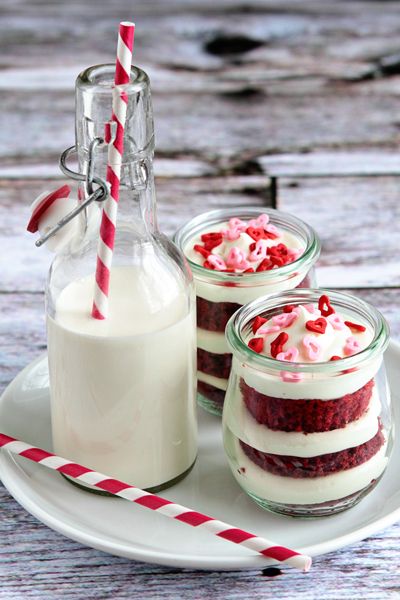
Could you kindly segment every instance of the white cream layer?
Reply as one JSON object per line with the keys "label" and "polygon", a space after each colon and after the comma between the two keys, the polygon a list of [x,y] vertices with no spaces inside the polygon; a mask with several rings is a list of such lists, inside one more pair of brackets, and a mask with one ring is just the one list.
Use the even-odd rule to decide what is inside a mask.
{"label": "white cream layer", "polygon": [[213,386],[221,390],[226,391],[228,383],[228,379],[220,378],[210,375],[207,374],[200,371],[197,371],[197,377],[198,381],[201,381],[205,383]]}
{"label": "white cream layer", "polygon": [[[219,282],[212,282],[201,279],[195,273],[194,278],[195,287],[197,296],[202,298],[211,302],[231,302],[243,305],[262,296],[268,295],[293,289],[297,287],[302,282],[306,275],[304,271],[294,273],[291,277],[282,277],[279,273],[279,269],[264,272],[269,274],[276,271],[276,278],[270,279],[264,283],[251,283],[252,274],[242,274],[243,282],[238,286],[226,286],[223,281]],[[229,281],[228,276],[225,280]]]}
{"label": "white cream layer", "polygon": [[231,353],[226,340],[225,333],[210,331],[197,327],[197,346],[202,349],[209,352],[217,354]]}
{"label": "white cream layer", "polygon": [[283,382],[279,375],[279,370],[267,373],[253,368],[233,357],[232,370],[238,377],[242,377],[248,385],[263,394],[278,398],[299,399],[315,399],[328,400],[340,398],[349,393],[353,393],[362,387],[375,376],[382,363],[382,356],[369,362],[360,369],[349,373],[340,373],[334,376],[329,376],[325,373],[305,373],[301,382]]}
{"label": "white cream layer", "polygon": [[363,444],[375,436],[379,427],[378,417],[381,407],[377,391],[375,388],[368,409],[362,417],[350,423],[346,427],[330,431],[305,434],[301,432],[288,432],[271,430],[266,426],[258,423],[247,409],[245,404],[238,393],[235,401],[225,402],[223,417],[223,421],[233,434],[249,445],[263,452],[281,455],[304,457],[311,457],[339,451]]}
{"label": "white cream layer", "polygon": [[370,484],[372,480],[376,479],[383,473],[388,461],[386,454],[387,443],[368,461],[356,467],[326,476],[315,478],[295,478],[279,476],[267,472],[251,461],[245,454],[236,439],[236,453],[238,468],[245,467],[245,473],[239,473],[235,467],[232,471],[239,484],[246,490],[268,501],[287,504],[298,504],[303,505],[314,504],[341,499],[361,490]]}

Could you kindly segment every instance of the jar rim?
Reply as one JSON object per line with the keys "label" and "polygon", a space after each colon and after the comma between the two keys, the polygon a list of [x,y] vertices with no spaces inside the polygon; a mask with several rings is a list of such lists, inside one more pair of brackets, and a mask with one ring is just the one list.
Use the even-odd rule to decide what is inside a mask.
{"label": "jar rim", "polygon": [[[356,366],[383,353],[388,345],[390,332],[388,323],[381,313],[371,304],[353,295],[328,289],[304,288],[261,297],[243,306],[234,313],[228,322],[226,328],[226,338],[233,355],[250,364],[259,367],[263,367],[273,371],[279,371],[283,370],[296,373],[324,373],[335,374]],[[322,294],[328,295],[331,301],[335,305],[353,312],[358,310],[362,317],[373,329],[374,337],[368,346],[356,354],[343,358],[339,361],[319,362],[292,362],[282,361],[255,352],[248,347],[243,338],[242,333],[245,327],[258,315],[264,314],[283,307],[287,304],[294,304],[298,305],[317,301]]]}
{"label": "jar rim", "polygon": [[263,283],[294,274],[299,269],[309,265],[310,267],[318,260],[321,249],[320,240],[315,230],[305,222],[291,214],[273,208],[252,206],[248,207],[218,209],[202,213],[193,218],[176,231],[173,239],[183,253],[187,242],[208,223],[212,225],[233,217],[253,218],[265,213],[270,217],[273,223],[288,231],[301,235],[306,245],[304,252],[299,258],[281,267],[266,271],[251,273],[229,273],[212,270],[194,262],[185,256],[195,277],[208,279],[219,283],[223,282],[238,283],[248,282],[250,286],[259,282]]}

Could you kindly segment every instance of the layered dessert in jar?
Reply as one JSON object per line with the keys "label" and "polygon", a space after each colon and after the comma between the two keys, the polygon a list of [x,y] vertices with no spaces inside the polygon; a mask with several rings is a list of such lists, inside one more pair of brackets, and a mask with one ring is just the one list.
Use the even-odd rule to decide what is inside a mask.
{"label": "layered dessert in jar", "polygon": [[177,232],[175,240],[187,258],[194,277],[197,301],[197,350],[198,402],[210,412],[221,416],[231,366],[232,356],[225,338],[225,327],[231,316],[243,305],[259,297],[298,287],[308,287],[315,285],[314,266],[320,254],[320,243],[314,230],[302,221],[291,215],[272,209],[261,211],[259,207],[210,211],[193,219]]}
{"label": "layered dessert in jar", "polygon": [[295,290],[270,298],[262,298],[245,306],[234,315],[227,325],[227,341],[233,353],[232,371],[226,396],[223,417],[225,450],[234,476],[243,489],[262,507],[276,512],[293,516],[321,516],[334,514],[352,506],[375,487],[386,467],[391,447],[391,425],[390,400],[383,365],[383,353],[389,341],[388,326],[379,312],[369,304],[346,294],[313,290]]}

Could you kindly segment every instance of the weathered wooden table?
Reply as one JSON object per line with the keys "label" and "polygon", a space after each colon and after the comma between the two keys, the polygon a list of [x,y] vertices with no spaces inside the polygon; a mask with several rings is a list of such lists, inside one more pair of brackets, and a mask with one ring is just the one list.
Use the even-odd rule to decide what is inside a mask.
{"label": "weathered wooden table", "polygon": [[[30,200],[61,178],[56,164],[60,151],[73,143],[74,112],[73,89],[75,75],[87,65],[114,60],[116,23],[121,19],[134,18],[137,24],[135,62],[147,70],[152,80],[157,139],[157,175],[160,223],[168,234],[189,217],[211,207],[247,204],[262,206],[272,202],[310,222],[322,237],[323,252],[319,265],[319,285],[349,289],[375,304],[388,317],[394,338],[400,337],[399,286],[400,217],[398,144],[400,121],[400,2],[320,0],[145,0],[135,5],[127,0],[55,3],[50,0],[3,0],[1,7],[0,138],[1,345],[0,385],[4,387],[23,367],[45,349],[43,286],[51,255],[33,247],[33,239],[24,232]],[[137,563],[89,549],[60,536],[26,513],[0,484],[0,598],[212,598],[383,599],[400,597],[400,526],[394,526],[350,548],[315,559],[312,574],[304,575],[289,571],[274,579],[257,572],[191,572]]]}

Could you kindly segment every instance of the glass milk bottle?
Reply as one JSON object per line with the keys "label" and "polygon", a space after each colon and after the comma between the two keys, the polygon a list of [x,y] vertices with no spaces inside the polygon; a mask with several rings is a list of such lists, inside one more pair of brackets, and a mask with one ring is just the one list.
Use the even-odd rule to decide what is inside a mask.
{"label": "glass milk bottle", "polygon": [[[195,407],[195,315],[192,277],[182,254],[157,228],[153,167],[154,135],[149,79],[142,70],[132,66],[130,82],[124,88],[128,97],[117,224],[110,280],[108,317],[102,321],[91,317],[101,207],[94,202],[80,217],[79,232],[53,262],[49,275],[46,295],[53,445],[55,452],[89,467],[142,488],[155,491],[170,486],[185,476],[194,464],[197,451],[197,431]],[[97,144],[91,153],[94,138],[104,138],[104,131],[114,136],[111,114],[114,65],[102,65],[89,68],[80,74],[76,83],[76,143],[80,172],[85,174],[92,167],[95,176],[106,180],[107,143]],[[79,189],[80,202],[88,196],[87,184]]]}

